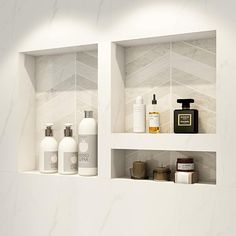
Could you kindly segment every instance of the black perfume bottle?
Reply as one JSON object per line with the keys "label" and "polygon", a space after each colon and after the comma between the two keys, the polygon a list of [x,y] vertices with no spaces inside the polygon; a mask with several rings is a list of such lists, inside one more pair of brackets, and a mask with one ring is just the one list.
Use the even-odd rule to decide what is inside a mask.
{"label": "black perfume bottle", "polygon": [[194,109],[190,109],[190,104],[193,103],[194,103],[194,99],[177,99],[177,103],[182,103],[182,109],[178,109],[174,111],[174,132],[177,133],[198,133],[198,110]]}

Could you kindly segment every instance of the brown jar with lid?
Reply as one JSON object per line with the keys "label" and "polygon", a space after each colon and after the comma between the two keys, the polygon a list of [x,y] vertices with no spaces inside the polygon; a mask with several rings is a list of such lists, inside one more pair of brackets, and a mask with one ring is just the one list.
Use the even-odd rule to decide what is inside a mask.
{"label": "brown jar with lid", "polygon": [[193,172],[194,170],[194,162],[193,158],[177,158],[176,169],[177,171],[188,172]]}
{"label": "brown jar with lid", "polygon": [[171,171],[168,167],[157,167],[157,168],[153,170],[153,179],[157,181],[170,181],[170,177]]}

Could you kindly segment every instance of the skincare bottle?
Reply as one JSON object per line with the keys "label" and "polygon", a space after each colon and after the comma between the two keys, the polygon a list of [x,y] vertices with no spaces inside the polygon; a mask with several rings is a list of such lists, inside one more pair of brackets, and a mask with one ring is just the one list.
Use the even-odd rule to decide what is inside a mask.
{"label": "skincare bottle", "polygon": [[79,175],[86,176],[92,176],[97,175],[97,123],[95,119],[93,117],[93,112],[91,111],[85,111],[85,116],[81,121],[78,128],[79,140],[78,148],[79,152],[78,157],[79,155]]}
{"label": "skincare bottle", "polygon": [[136,99],[136,103],[133,106],[133,132],[138,133],[144,133],[146,130],[146,107],[144,103],[143,105],[143,100],[142,96],[138,96]]}
{"label": "skincare bottle", "polygon": [[182,109],[178,109],[174,111],[174,132],[177,133],[198,133],[198,110],[194,109],[190,109],[190,103],[194,103],[194,99],[177,99],[177,103],[182,103]]}
{"label": "skincare bottle", "polygon": [[149,108],[148,119],[149,117],[149,133],[159,133],[160,131],[160,115],[157,109],[157,101],[154,93],[153,95],[152,104]]}
{"label": "skincare bottle", "polygon": [[49,123],[47,125],[46,123],[45,136],[43,140],[42,140],[40,144],[39,159],[39,168],[41,173],[56,173],[58,168],[58,144],[56,140],[53,136],[53,132],[52,128],[53,124]]}
{"label": "skincare bottle", "polygon": [[61,174],[74,174],[78,173],[78,163],[77,148],[77,144],[73,137],[72,138],[73,132],[71,128],[72,124],[68,123],[69,124],[65,124],[64,135],[64,137],[59,144],[58,152],[59,158],[59,165],[58,172]]}

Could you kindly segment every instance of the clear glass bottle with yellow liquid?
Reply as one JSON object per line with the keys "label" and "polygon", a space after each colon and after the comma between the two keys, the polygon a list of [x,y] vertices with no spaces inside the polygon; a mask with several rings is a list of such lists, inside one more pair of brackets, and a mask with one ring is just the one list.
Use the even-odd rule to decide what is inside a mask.
{"label": "clear glass bottle with yellow liquid", "polygon": [[149,125],[149,133],[159,133],[160,131],[160,114],[157,109],[157,103],[156,96],[157,95],[153,94],[152,105],[150,105],[149,110],[148,116],[149,120],[148,119]]}

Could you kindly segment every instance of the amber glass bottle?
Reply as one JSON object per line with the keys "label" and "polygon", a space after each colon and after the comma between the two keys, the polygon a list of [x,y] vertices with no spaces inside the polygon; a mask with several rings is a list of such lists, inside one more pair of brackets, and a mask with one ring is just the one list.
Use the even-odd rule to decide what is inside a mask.
{"label": "amber glass bottle", "polygon": [[149,120],[149,133],[159,133],[160,131],[160,115],[157,109],[157,102],[155,94],[153,94],[152,104],[149,108],[149,112],[148,116]]}

